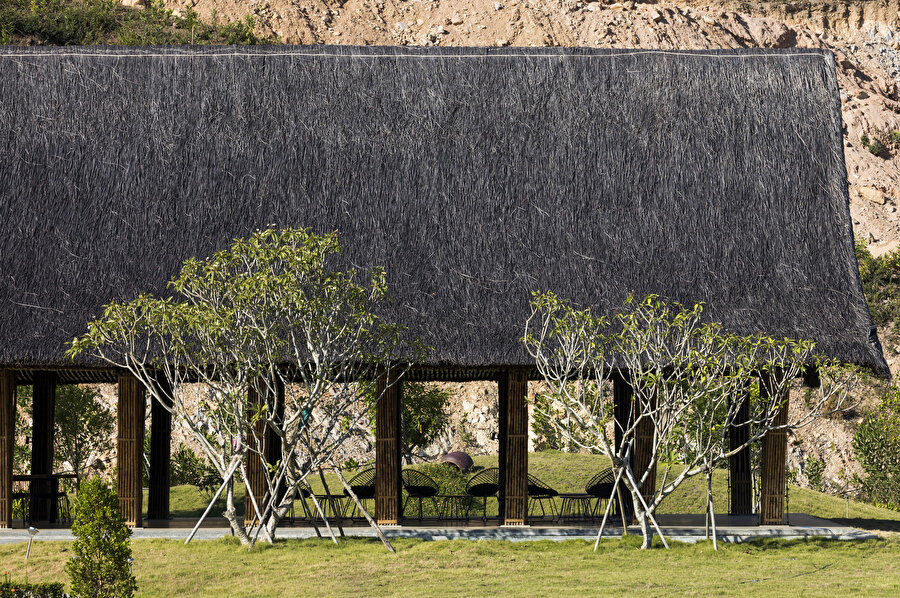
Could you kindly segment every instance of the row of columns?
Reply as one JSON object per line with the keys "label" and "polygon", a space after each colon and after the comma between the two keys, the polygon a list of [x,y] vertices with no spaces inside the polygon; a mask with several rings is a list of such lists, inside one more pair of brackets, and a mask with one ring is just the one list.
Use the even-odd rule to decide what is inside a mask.
{"label": "row of columns", "polygon": [[[783,524],[787,522],[785,509],[787,436],[787,431],[782,429],[768,432],[762,439],[761,448],[760,510],[759,515],[760,524]],[[730,472],[730,515],[752,515],[753,490],[750,446],[733,454],[729,460]],[[635,431],[632,464],[634,472],[646,471],[652,457],[654,429],[649,419],[640,421]],[[618,375],[613,378],[614,388],[614,417],[623,427],[631,417],[635,417],[632,388],[624,378]],[[750,437],[750,430],[746,425],[729,429],[729,445],[734,448],[744,445]],[[641,488],[641,495],[648,501],[656,492],[656,465]],[[783,402],[783,406],[776,415],[775,425],[787,424],[789,393],[785,388],[779,402]],[[775,386],[769,382],[770,378],[762,377],[760,381],[760,391],[763,401],[771,395]],[[749,402],[743,401],[734,423],[739,424],[749,421]],[[621,441],[621,430],[618,424],[615,428],[615,440],[617,447]]]}
{"label": "row of columns", "polygon": [[[528,427],[526,370],[510,368],[499,380],[499,422],[500,520],[507,525],[524,525],[527,521]],[[117,441],[118,460],[117,485],[121,510],[127,524],[141,527],[143,502],[142,483],[144,432],[147,396],[145,388],[134,376],[124,375],[118,378]],[[394,369],[377,380],[380,398],[376,408],[376,486],[375,517],[380,524],[398,524],[401,519],[401,432],[402,383]],[[169,515],[169,468],[171,433],[171,413],[155,400],[151,404],[151,433],[148,519],[167,519]],[[15,371],[0,369],[0,527],[10,527],[12,522],[12,476],[15,439]],[[784,523],[786,432],[776,431],[763,438],[760,520],[763,524]],[[36,373],[34,384],[34,430],[32,444],[32,474],[51,474],[53,465],[53,439],[56,378],[52,373]],[[751,514],[752,488],[749,450],[744,450],[731,458],[731,514]],[[634,407],[630,387],[622,377],[614,378],[615,418],[621,421],[630,416]],[[637,430],[633,456],[636,472],[646,469],[652,447],[652,428]],[[248,459],[248,483],[257,497],[266,495],[265,480],[259,459]],[[275,464],[280,458],[280,441],[270,431],[261,429],[256,432],[268,461]],[[55,509],[51,501],[33,501],[31,506],[34,520],[52,519]],[[730,441],[734,447],[744,443],[747,429],[737,428]],[[648,498],[655,492],[655,475],[651,475],[641,494]],[[275,404],[283,416],[284,388],[278,386]],[[250,389],[250,401],[263,404],[256,389]],[[245,512],[249,523],[254,514],[248,497]],[[39,483],[31,488],[46,495],[50,492]],[[781,424],[787,421],[786,406],[778,415]],[[768,392],[768,385],[762,383],[761,392]]]}
{"label": "row of columns", "polygon": [[[527,518],[528,484],[528,438],[527,379],[525,369],[510,369],[498,380],[499,400],[499,518],[504,525],[525,525]],[[377,380],[377,388],[380,398],[376,406],[376,481],[375,518],[379,524],[393,525],[401,522],[402,471],[401,448],[401,429],[402,381],[396,377],[396,372],[392,371]]]}

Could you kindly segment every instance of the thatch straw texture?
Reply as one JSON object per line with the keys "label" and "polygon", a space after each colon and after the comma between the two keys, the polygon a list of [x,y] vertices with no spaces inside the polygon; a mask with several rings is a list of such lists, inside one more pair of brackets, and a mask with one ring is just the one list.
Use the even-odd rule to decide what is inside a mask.
{"label": "thatch straw texture", "polygon": [[707,314],[733,330],[813,339],[826,354],[888,373],[864,300],[854,255],[834,60],[824,51],[653,52],[580,49],[310,48],[3,48],[0,61],[0,364],[34,367],[66,365],[63,349],[105,302],[161,289],[187,256],[204,256],[259,227],[292,225],[340,233],[348,265],[385,265],[395,301],[388,313],[433,347],[428,366],[528,365],[520,340],[532,290],[552,290],[580,304],[614,308],[631,291],[708,304]]}

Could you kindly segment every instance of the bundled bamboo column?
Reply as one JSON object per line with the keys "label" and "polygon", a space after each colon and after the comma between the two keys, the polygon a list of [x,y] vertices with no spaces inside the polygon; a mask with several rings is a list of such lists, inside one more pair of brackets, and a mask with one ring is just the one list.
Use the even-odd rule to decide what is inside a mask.
{"label": "bundled bamboo column", "polygon": [[117,415],[118,431],[117,446],[118,462],[117,485],[120,509],[127,525],[134,527],[142,527],[142,473],[144,425],[146,406],[146,393],[143,385],[136,377],[126,374],[118,377],[118,398]]}
{"label": "bundled bamboo column", "polygon": [[[770,430],[762,439],[761,468],[760,524],[786,524],[785,501],[785,486],[787,442],[787,430]],[[775,417],[774,425],[783,425],[787,423],[789,400],[789,389],[785,386],[782,396],[777,399],[781,406]],[[760,393],[763,400],[772,396],[775,386],[773,376],[781,376],[780,371],[776,373],[762,376],[760,382]]]}
{"label": "bundled bamboo column", "polygon": [[15,444],[16,375],[14,370],[4,369],[0,371],[0,528],[8,528],[12,526],[12,491],[13,456]]}
{"label": "bundled bamboo column", "polygon": [[376,383],[376,392],[379,397],[376,407],[376,451],[375,508],[377,524],[398,524],[401,516],[401,419],[400,414],[402,395],[401,382],[396,376],[396,370],[392,369],[378,377]]}
{"label": "bundled bamboo column", "polygon": [[[34,377],[33,392],[33,419],[31,469],[33,475],[48,475],[53,474],[56,389],[56,375],[52,372],[37,372]],[[49,479],[33,480],[30,485],[30,511],[33,520],[54,522],[56,518],[56,484]]]}
{"label": "bundled bamboo column", "polygon": [[[750,446],[746,447],[730,457],[729,462],[730,488],[730,515],[748,515],[752,513],[752,500],[751,455]],[[749,420],[749,397],[745,394],[740,397],[741,404],[738,408],[734,423],[737,424],[728,430],[729,443],[732,450],[747,443],[750,436],[749,424],[745,423]]]}
{"label": "bundled bamboo column", "polygon": [[[631,425],[633,414],[633,388],[621,372],[616,372],[612,379],[613,383],[614,418],[615,419],[614,434],[615,447],[621,447],[623,440],[623,432]],[[621,499],[626,503],[620,506],[625,516],[630,518],[633,511],[631,494],[626,485],[620,481]],[[633,453],[631,454],[633,466]]]}
{"label": "bundled bamboo column", "polygon": [[527,380],[524,369],[512,369],[499,382],[500,407],[504,426],[502,458],[501,485],[504,490],[502,494],[502,520],[504,525],[522,525],[526,524],[528,494],[527,490],[528,462],[528,416],[526,400],[527,390]]}
{"label": "bundled bamboo column", "polygon": [[[151,399],[151,416],[150,459],[148,505],[148,520],[168,520],[170,512],[170,475],[172,416],[171,412],[158,400]],[[168,382],[159,377],[155,384],[167,386],[160,389],[159,397],[171,405],[170,398],[171,390],[168,386]]]}
{"label": "bundled bamboo column", "polygon": [[[639,479],[648,468],[653,456],[654,448],[653,443],[655,430],[652,418],[646,416],[636,425],[632,460],[634,475]],[[650,501],[655,493],[657,468],[655,463],[647,478],[641,486],[641,494],[646,502]],[[642,408],[639,401],[633,401],[634,417],[639,417]]]}
{"label": "bundled bamboo column", "polygon": [[[281,458],[282,453],[281,440],[278,436],[266,423],[266,419],[260,419],[255,424],[254,434],[261,446],[256,445],[252,434],[248,440],[254,450],[247,453],[246,469],[248,478],[247,487],[252,490],[255,499],[260,510],[264,510],[264,505],[268,499],[267,485],[264,467],[261,457],[265,458],[267,464],[276,464]],[[275,397],[265,397],[260,394],[260,390],[267,390],[268,386],[264,382],[260,382],[259,388],[252,386],[248,389],[248,406],[252,409],[258,409],[269,402],[274,410],[275,419],[283,418],[284,410],[284,387],[279,379],[275,384]],[[245,495],[245,525],[251,525],[257,522],[254,508],[248,491]],[[278,488],[278,498],[284,488]]]}

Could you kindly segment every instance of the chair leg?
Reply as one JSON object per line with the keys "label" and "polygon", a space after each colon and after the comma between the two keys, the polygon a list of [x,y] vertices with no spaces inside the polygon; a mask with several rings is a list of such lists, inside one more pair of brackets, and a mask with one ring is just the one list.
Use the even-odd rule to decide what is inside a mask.
{"label": "chair leg", "polygon": [[437,501],[435,496],[431,496],[430,498],[433,504],[434,510],[435,515],[439,518],[440,518],[440,512],[438,506]]}

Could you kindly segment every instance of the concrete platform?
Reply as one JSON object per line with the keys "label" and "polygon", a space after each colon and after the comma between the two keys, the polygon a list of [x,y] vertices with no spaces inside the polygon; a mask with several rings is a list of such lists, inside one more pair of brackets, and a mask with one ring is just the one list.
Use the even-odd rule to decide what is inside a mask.
{"label": "concrete platform", "polygon": [[[478,526],[402,525],[382,528],[388,538],[415,538],[425,540],[494,540],[517,541],[546,540],[559,541],[577,539],[594,541],[599,527],[542,525],[501,527],[495,526]],[[723,516],[717,519],[719,540],[727,542],[744,542],[759,538],[798,539],[823,538],[837,540],[863,540],[877,538],[874,534],[804,514],[789,514],[789,525],[773,526],[756,526],[752,518]],[[659,521],[668,541],[694,542],[705,539],[704,515],[662,515]],[[191,527],[176,521],[169,527],[134,528],[133,539],[164,539],[183,540],[187,538]],[[35,537],[35,541],[70,541],[74,538],[69,528],[43,528]],[[218,521],[212,521],[213,525],[201,527],[194,540],[211,540],[230,535],[230,530]],[[312,527],[285,527],[278,530],[277,538],[312,538],[317,535]],[[0,533],[0,543],[28,542],[28,532],[24,529],[2,529]],[[345,536],[375,538],[375,532],[370,527],[344,526]],[[620,526],[605,529],[603,538],[618,538],[623,534]],[[629,533],[639,534],[637,527],[629,527]]]}

